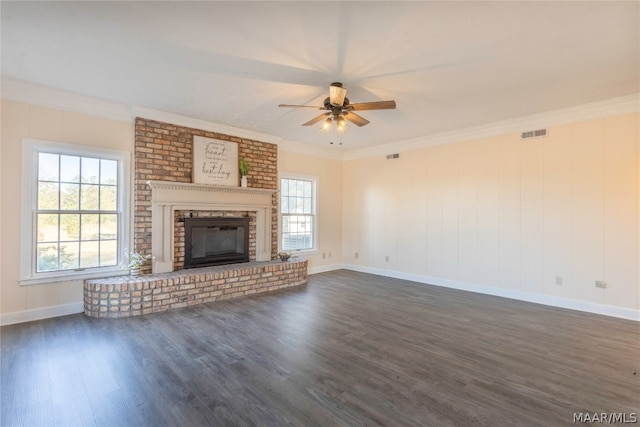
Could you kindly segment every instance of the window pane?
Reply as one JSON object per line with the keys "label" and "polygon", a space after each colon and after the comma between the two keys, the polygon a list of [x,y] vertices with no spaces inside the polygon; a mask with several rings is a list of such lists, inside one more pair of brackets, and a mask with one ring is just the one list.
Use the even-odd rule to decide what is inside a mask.
{"label": "window pane", "polygon": [[60,214],[60,241],[76,241],[80,240],[80,214]]}
{"label": "window pane", "polygon": [[38,200],[37,204],[39,210],[58,210],[59,184],[50,182],[38,182]]}
{"label": "window pane", "polygon": [[283,217],[282,248],[284,250],[309,249],[313,247],[313,231],[312,226],[314,217],[305,215],[288,215]]}
{"label": "window pane", "polygon": [[314,233],[313,226],[314,218],[313,214],[315,201],[313,192],[314,186],[314,181],[305,179],[283,179],[281,181],[281,207],[282,239],[281,246],[283,250],[311,249],[313,247]]}
{"label": "window pane", "polygon": [[53,153],[35,152],[37,163],[37,209],[35,219],[34,249],[36,260],[36,272],[45,272],[117,265],[119,258],[119,228],[120,216],[118,199],[121,190],[119,186],[120,160],[105,159]]}
{"label": "window pane", "polygon": [[117,240],[108,240],[106,241],[100,241],[100,265],[104,266],[117,265]]}
{"label": "window pane", "polygon": [[80,210],[99,210],[99,185],[93,185],[81,184],[81,197]]}
{"label": "window pane", "polygon": [[289,216],[289,229],[291,234],[298,233],[299,231],[299,221],[296,219],[299,217],[295,216]]}
{"label": "window pane", "polygon": [[38,180],[43,181],[59,181],[59,156],[56,154],[42,153],[38,153]]}
{"label": "window pane", "polygon": [[99,214],[85,214],[81,216],[81,241],[92,240],[98,240],[99,236]]}
{"label": "window pane", "polygon": [[76,156],[69,156],[61,155],[60,158],[60,181],[62,182],[75,183],[79,182],[80,172],[80,158]]}
{"label": "window pane", "polygon": [[117,210],[117,187],[113,186],[106,186],[102,185],[104,186],[100,186],[100,210]]}
{"label": "window pane", "polygon": [[100,217],[100,239],[108,239],[108,240],[117,238],[118,224],[117,220],[118,216],[115,214],[101,214]]}
{"label": "window pane", "polygon": [[57,270],[58,268],[58,243],[44,243],[37,245],[37,271],[39,272]]}
{"label": "window pane", "polygon": [[60,210],[79,210],[79,184],[60,184]]}
{"label": "window pane", "polygon": [[81,172],[82,170],[81,181],[83,183],[100,183],[98,178],[100,170],[99,168],[100,164],[99,159],[82,157]]}
{"label": "window pane", "polygon": [[91,267],[95,267],[99,266],[99,242],[86,242],[82,241],[84,242],[80,242],[80,267],[84,268]]}
{"label": "window pane", "polygon": [[117,185],[117,161],[113,160],[100,160],[100,183],[103,184],[113,185]]}
{"label": "window pane", "polygon": [[59,231],[58,222],[58,214],[37,214],[37,242],[58,242],[58,229]]}
{"label": "window pane", "polygon": [[69,269],[75,269],[79,267],[79,242],[66,242],[60,244],[60,270]]}

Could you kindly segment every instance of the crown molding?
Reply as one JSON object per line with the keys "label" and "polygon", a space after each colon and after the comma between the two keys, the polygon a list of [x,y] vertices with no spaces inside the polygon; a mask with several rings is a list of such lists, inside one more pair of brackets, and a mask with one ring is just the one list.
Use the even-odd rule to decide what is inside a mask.
{"label": "crown molding", "polygon": [[326,148],[318,147],[308,144],[285,140],[283,140],[278,143],[278,148],[283,151],[323,158],[337,160],[344,160],[344,153],[341,151],[337,151]]}
{"label": "crown molding", "polygon": [[347,151],[336,151],[303,143],[285,140],[277,136],[247,130],[139,106],[127,106],[104,100],[1,76],[0,95],[2,99],[30,104],[113,120],[133,123],[135,117],[141,117],[233,136],[276,144],[281,150],[307,155],[337,160],[349,160],[384,155],[395,152],[408,151],[433,146],[520,132],[532,129],[541,128],[635,112],[640,111],[640,93],[527,116],[467,128],[454,131],[414,138],[372,147]]}
{"label": "crown molding", "polygon": [[224,125],[204,120],[192,118],[171,113],[138,106],[134,106],[131,110],[133,116],[179,125],[214,132],[237,137],[261,141],[276,144],[281,150],[320,157],[342,160],[342,153],[337,153],[331,150],[315,147],[308,144],[285,140],[283,138],[268,134],[261,133]]}
{"label": "crown molding", "polygon": [[270,143],[277,144],[282,140],[282,138],[272,135],[243,129],[216,123],[205,120],[193,118],[172,113],[139,106],[131,106],[131,113],[133,117],[140,117],[181,126],[189,127],[236,137]]}
{"label": "crown molding", "polygon": [[1,77],[1,98],[7,100],[31,104],[76,113],[98,117],[113,120],[128,122],[132,122],[132,117],[129,108],[123,105],[100,99],[76,94],[66,91],[17,80],[11,78]]}
{"label": "crown molding", "polygon": [[345,153],[342,159],[349,160],[384,155],[395,152],[407,151],[434,146],[521,132],[539,128],[543,128],[618,115],[632,113],[640,111],[640,94],[625,96],[537,114],[476,126],[454,131],[400,141],[369,148],[352,150]]}
{"label": "crown molding", "polygon": [[246,130],[216,123],[143,107],[139,106],[128,106],[92,97],[75,94],[70,92],[10,78],[1,77],[0,94],[2,99],[30,104],[107,119],[123,121],[133,123],[136,116],[140,117],[229,135],[237,137],[273,143],[278,143],[282,138],[275,136]]}

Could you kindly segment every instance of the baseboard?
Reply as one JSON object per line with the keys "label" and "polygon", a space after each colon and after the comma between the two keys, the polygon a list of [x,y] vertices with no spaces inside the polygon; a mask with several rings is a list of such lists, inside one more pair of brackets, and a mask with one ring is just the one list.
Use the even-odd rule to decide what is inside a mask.
{"label": "baseboard", "polygon": [[332,265],[320,266],[316,267],[312,267],[308,268],[308,274],[310,275],[327,272],[343,269],[345,268],[344,264],[334,264]]}
{"label": "baseboard", "polygon": [[46,307],[15,312],[0,314],[0,326],[8,325],[27,322],[68,315],[72,314],[76,314],[84,312],[84,302],[79,302],[77,303],[72,303],[55,306]]}
{"label": "baseboard", "polygon": [[586,312],[631,320],[640,321],[640,310],[631,309],[583,301],[525,292],[509,289],[491,287],[458,281],[377,268],[346,264],[344,269],[421,283],[443,287],[471,292],[507,298],[550,306]]}
{"label": "baseboard", "polygon": [[[84,303],[80,302],[27,310],[0,314],[0,326],[2,326],[33,321],[62,316],[84,312]],[[330,265],[309,268],[307,273],[311,275],[345,268],[343,264],[334,264]]]}
{"label": "baseboard", "polygon": [[[640,321],[640,311],[636,310],[588,302],[531,293],[507,289],[490,287],[457,281],[433,277],[357,265],[346,264],[334,264],[324,266],[312,267],[307,270],[310,275],[343,269],[361,272],[454,289],[513,299],[556,307],[569,309],[620,318],[636,321]],[[79,313],[85,311],[83,302],[73,303],[15,312],[0,314],[0,326],[8,325]]]}

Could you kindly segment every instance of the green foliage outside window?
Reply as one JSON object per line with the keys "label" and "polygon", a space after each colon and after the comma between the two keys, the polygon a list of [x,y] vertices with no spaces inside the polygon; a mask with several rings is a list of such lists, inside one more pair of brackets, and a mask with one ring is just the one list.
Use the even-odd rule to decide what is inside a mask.
{"label": "green foliage outside window", "polygon": [[116,160],[94,158],[46,153],[38,153],[38,189],[36,222],[37,230],[37,240],[36,263],[38,272],[114,265],[118,264],[118,184],[117,175],[118,165]]}

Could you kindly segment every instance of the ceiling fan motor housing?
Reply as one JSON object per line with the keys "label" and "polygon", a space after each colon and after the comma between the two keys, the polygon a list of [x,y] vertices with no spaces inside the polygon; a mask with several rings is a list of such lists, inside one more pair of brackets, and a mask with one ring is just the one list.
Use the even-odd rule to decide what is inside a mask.
{"label": "ceiling fan motor housing", "polygon": [[349,104],[349,99],[345,97],[344,101],[342,106],[337,106],[332,104],[329,97],[327,97],[324,101],[324,106],[326,110],[331,111],[333,115],[339,114],[343,112],[343,110],[347,109],[347,107]]}

